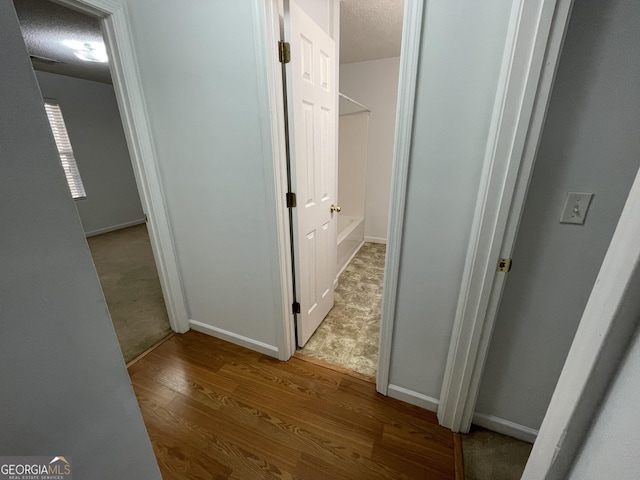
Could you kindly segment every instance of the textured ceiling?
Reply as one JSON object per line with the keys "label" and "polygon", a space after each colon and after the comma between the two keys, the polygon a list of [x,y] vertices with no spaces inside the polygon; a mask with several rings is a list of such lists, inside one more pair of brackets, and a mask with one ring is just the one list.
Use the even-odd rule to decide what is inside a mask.
{"label": "textured ceiling", "polygon": [[400,56],[403,19],[404,0],[341,0],[340,63],[350,63]]}
{"label": "textured ceiling", "polygon": [[66,41],[87,42],[103,42],[98,19],[45,0],[14,0],[23,35],[29,54],[62,62],[58,64],[51,64],[33,59],[34,68],[40,70],[107,83],[111,83],[111,79],[108,64],[82,61],[76,57],[72,48],[62,43]]}
{"label": "textured ceiling", "polygon": [[[101,30],[97,19],[46,0],[14,0],[25,41],[30,54],[62,62],[57,64],[50,64],[37,60],[33,61],[35,69],[107,83],[111,83],[108,64],[82,61],[76,57],[72,49],[62,43],[69,40],[83,42],[102,42]],[[400,56],[404,0],[342,0],[341,4],[340,63],[351,63]]]}

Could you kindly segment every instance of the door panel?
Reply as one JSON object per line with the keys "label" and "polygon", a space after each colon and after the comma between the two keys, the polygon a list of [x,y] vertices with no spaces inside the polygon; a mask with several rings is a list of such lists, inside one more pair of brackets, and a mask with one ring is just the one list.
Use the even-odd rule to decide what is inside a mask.
{"label": "door panel", "polygon": [[329,208],[336,200],[336,155],[337,89],[334,81],[336,50],[335,42],[320,28],[316,25],[294,1],[285,2],[285,40],[289,41],[291,48],[291,61],[286,67],[288,116],[290,131],[291,172],[293,189],[300,200],[293,213],[294,245],[296,272],[296,295],[301,307],[301,312],[297,317],[298,344],[303,347],[332,307],[334,300],[334,281],[336,273],[336,235],[337,219]]}

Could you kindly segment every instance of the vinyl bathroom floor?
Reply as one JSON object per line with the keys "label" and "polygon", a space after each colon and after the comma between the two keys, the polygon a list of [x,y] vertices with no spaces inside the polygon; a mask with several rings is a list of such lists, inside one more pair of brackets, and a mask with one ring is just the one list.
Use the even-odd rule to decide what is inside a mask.
{"label": "vinyl bathroom floor", "polygon": [[335,305],[317,330],[304,347],[298,353],[368,376],[375,376],[377,368],[382,296],[386,245],[370,243],[365,243],[341,275],[335,293]]}

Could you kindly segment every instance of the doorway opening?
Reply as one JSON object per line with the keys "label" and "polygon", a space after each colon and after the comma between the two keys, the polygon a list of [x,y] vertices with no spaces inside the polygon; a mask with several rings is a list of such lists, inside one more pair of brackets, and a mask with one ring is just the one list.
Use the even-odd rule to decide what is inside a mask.
{"label": "doorway opening", "polygon": [[313,7],[313,2],[297,1],[299,5],[311,19],[333,37],[339,51],[337,106],[338,110],[336,188],[335,240],[336,244],[334,305],[307,341],[298,341],[297,356],[320,362],[374,382],[377,372],[392,168],[404,6],[402,2],[390,2],[383,13],[372,5],[360,2],[340,2],[339,27],[331,26],[331,13],[323,17]]}
{"label": "doorway opening", "polygon": [[86,194],[74,201],[85,233],[125,362],[129,362],[168,336],[172,331],[146,223],[147,218],[142,205],[107,59],[105,45],[98,18],[48,1],[14,0],[15,6],[40,89],[46,103],[55,102],[61,112]]}

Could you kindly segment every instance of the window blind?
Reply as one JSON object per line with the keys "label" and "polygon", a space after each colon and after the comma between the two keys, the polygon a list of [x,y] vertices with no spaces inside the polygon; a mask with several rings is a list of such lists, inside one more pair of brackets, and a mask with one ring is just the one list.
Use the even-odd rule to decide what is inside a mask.
{"label": "window blind", "polygon": [[86,198],[85,191],[76,162],[60,107],[56,104],[45,102],[45,108],[57,147],[61,163],[64,170],[71,194],[74,199],[79,199]]}

